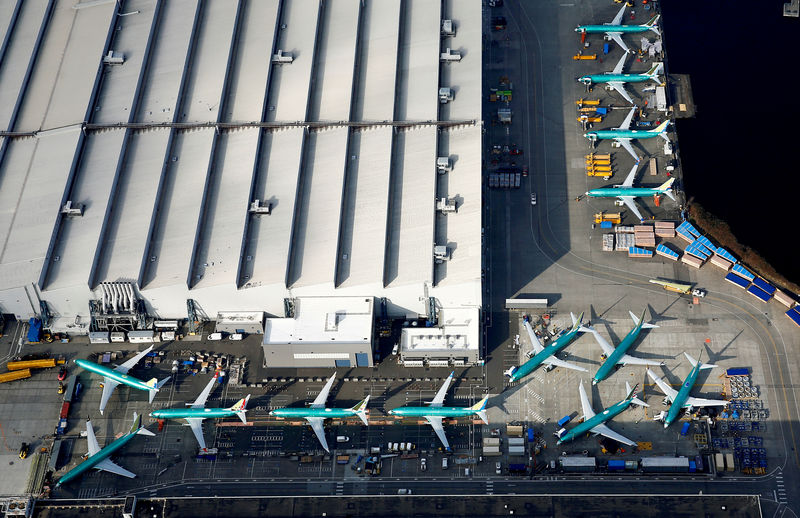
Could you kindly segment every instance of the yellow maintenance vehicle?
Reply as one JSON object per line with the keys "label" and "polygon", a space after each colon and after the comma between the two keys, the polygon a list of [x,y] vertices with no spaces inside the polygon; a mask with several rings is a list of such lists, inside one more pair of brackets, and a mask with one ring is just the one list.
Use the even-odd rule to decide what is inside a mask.
{"label": "yellow maintenance vehicle", "polygon": [[17,380],[31,377],[31,373],[30,369],[21,369],[4,373],[0,373],[0,383],[3,383]]}
{"label": "yellow maintenance vehicle", "polygon": [[588,123],[597,123],[602,122],[602,117],[600,116],[593,116],[581,115],[576,119],[577,121],[585,124]]}
{"label": "yellow maintenance vehicle", "polygon": [[585,155],[585,159],[588,161],[601,160],[609,160],[610,162],[611,158],[612,158],[610,154],[597,154],[591,153],[593,154]]}
{"label": "yellow maintenance vehicle", "polygon": [[587,166],[586,170],[587,176],[594,177],[601,177],[607,180],[614,175],[611,166]]}
{"label": "yellow maintenance vehicle", "polygon": [[610,222],[614,224],[619,224],[622,222],[622,218],[621,213],[610,213],[603,212],[594,214],[594,224],[600,224],[603,222]]}
{"label": "yellow maintenance vehicle", "polygon": [[596,60],[598,55],[594,54],[583,54],[579,51],[576,55],[573,56],[573,60]]}
{"label": "yellow maintenance vehicle", "polygon": [[582,99],[577,100],[576,103],[579,107],[584,106],[599,106],[600,104],[600,100],[598,99],[594,100],[586,99],[580,98]]}

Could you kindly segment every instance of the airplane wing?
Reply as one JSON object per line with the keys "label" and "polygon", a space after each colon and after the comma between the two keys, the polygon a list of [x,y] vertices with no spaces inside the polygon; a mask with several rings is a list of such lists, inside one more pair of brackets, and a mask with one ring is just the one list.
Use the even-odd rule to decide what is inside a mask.
{"label": "airplane wing", "polygon": [[442,406],[445,397],[450,383],[451,383],[453,376],[452,372],[445,381],[444,383],[437,393],[430,405],[435,407]]}
{"label": "airplane wing", "polygon": [[329,379],[326,384],[318,395],[315,399],[310,408],[323,408],[325,405],[330,391],[333,383],[335,379],[336,373],[334,373]]}
{"label": "airplane wing", "polygon": [[98,453],[101,449],[99,445],[92,427],[91,421],[87,421],[86,425],[88,445],[88,452],[90,457]]}
{"label": "airplane wing", "polygon": [[575,364],[560,360],[554,356],[550,356],[544,360],[544,363],[551,365],[555,367],[561,367],[579,371],[584,372],[588,372],[588,370]]}
{"label": "airplane wing", "polygon": [[425,416],[425,418],[432,427],[436,433],[442,443],[446,449],[450,449],[449,443],[447,439],[443,429],[442,422],[443,418],[435,416]]}
{"label": "airplane wing", "polygon": [[616,128],[622,130],[626,130],[630,129],[630,126],[635,112],[637,107],[633,106],[624,120],[620,127]]}
{"label": "airplane wing", "polygon": [[622,39],[622,33],[616,32],[607,32],[606,34],[614,41],[620,46],[625,53],[629,53],[630,49],[627,46]]}
{"label": "airplane wing", "polygon": [[630,143],[630,139],[615,138],[614,140],[620,144],[638,163],[640,160],[639,156],[636,153],[634,149]]}
{"label": "airplane wing", "polygon": [[535,353],[537,354],[543,350],[544,348],[532,328],[529,322],[525,320],[524,325],[526,329],[530,339],[533,348]]}
{"label": "airplane wing", "polygon": [[610,355],[614,352],[615,348],[605,340],[596,329],[590,328],[593,335],[606,356]]}
{"label": "airplane wing", "polygon": [[608,82],[607,84],[613,88],[626,100],[631,104],[635,104],[631,97],[627,92],[624,87],[624,83],[618,82]]}
{"label": "airplane wing", "polygon": [[623,55],[615,67],[612,72],[612,74],[621,74],[627,57],[627,54],[623,54]]}
{"label": "airplane wing", "polygon": [[667,384],[664,380],[656,375],[650,370],[649,368],[647,372],[649,377],[653,380],[660,389],[666,395],[670,402],[674,401],[675,397],[677,396],[678,392]]}
{"label": "airplane wing", "polygon": [[208,397],[213,389],[213,386],[218,377],[218,374],[215,374],[201,393],[197,398],[191,405],[191,408],[204,408]]}
{"label": "airplane wing", "polygon": [[203,433],[202,426],[203,418],[186,418],[185,420],[187,424],[191,429],[195,436],[201,450],[206,450],[206,445]]}
{"label": "airplane wing", "polygon": [[584,420],[588,420],[595,415],[595,413],[590,403],[582,382],[581,382],[579,386],[579,390],[581,401],[582,409],[584,416]]}
{"label": "airplane wing", "polygon": [[101,415],[102,414],[107,403],[113,393],[115,389],[119,384],[117,381],[104,377],[103,390],[101,397],[100,408]]}
{"label": "airplane wing", "polygon": [[592,429],[591,433],[595,434],[599,434],[614,440],[621,443],[631,446],[636,446],[635,442],[616,432],[610,429],[607,425],[603,424],[599,424]]}
{"label": "airplane wing", "polygon": [[717,400],[698,398],[692,397],[688,397],[686,401],[684,406],[694,408],[710,406],[725,406],[730,402],[723,400]]}
{"label": "airplane wing", "polygon": [[655,366],[662,365],[663,362],[652,360],[648,360],[639,358],[625,354],[620,360],[619,363],[623,365],[646,365]]}
{"label": "airplane wing", "polygon": [[153,349],[154,346],[151,346],[136,355],[132,358],[120,365],[115,368],[114,370],[123,374],[125,374]]}
{"label": "airplane wing", "polygon": [[312,428],[316,435],[322,446],[326,451],[330,451],[327,442],[323,426],[324,418],[320,417],[306,417],[306,419]]}
{"label": "airplane wing", "polygon": [[640,212],[636,206],[634,199],[634,197],[628,196],[619,196],[618,198],[626,205],[628,209],[635,214],[637,218],[642,222],[643,218]]}
{"label": "airplane wing", "polygon": [[632,187],[638,167],[638,161],[632,168],[621,185],[621,187]]}
{"label": "airplane wing", "polygon": [[615,17],[610,23],[609,25],[620,25],[623,17],[626,6],[624,4],[622,7]]}
{"label": "airplane wing", "polygon": [[104,460],[95,465],[94,469],[110,472],[115,474],[129,478],[134,478],[137,476],[135,474],[129,471],[114,463],[108,459],[104,459]]}

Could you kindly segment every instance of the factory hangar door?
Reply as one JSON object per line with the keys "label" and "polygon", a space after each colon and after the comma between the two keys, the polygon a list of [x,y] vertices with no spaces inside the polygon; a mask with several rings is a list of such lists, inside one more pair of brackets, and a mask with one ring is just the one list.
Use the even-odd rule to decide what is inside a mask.
{"label": "factory hangar door", "polygon": [[351,364],[350,360],[335,360],[335,366],[338,367],[349,367],[352,365]]}
{"label": "factory hangar door", "polygon": [[355,354],[356,358],[356,366],[359,367],[368,367],[369,365],[369,360],[368,353],[357,353]]}

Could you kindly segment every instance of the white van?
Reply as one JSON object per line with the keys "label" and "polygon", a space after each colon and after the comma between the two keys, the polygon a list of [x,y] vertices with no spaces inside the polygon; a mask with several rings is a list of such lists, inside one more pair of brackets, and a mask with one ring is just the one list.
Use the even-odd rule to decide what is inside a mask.
{"label": "white van", "polygon": [[448,459],[447,457],[443,457],[442,462],[442,469],[444,470],[448,469]]}
{"label": "white van", "polygon": [[350,441],[350,438],[346,436],[337,436],[336,440],[338,444],[339,443],[345,443]]}

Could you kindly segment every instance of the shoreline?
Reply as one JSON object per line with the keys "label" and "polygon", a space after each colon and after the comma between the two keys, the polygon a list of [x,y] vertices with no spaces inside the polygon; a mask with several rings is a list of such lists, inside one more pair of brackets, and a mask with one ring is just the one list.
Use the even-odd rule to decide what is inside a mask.
{"label": "shoreline", "polygon": [[728,250],[752,271],[780,288],[795,300],[800,292],[800,286],[781,274],[765,259],[761,256],[757,250],[739,242],[729,224],[704,208],[700,203],[692,200],[687,203],[687,219],[711,238],[720,246]]}

